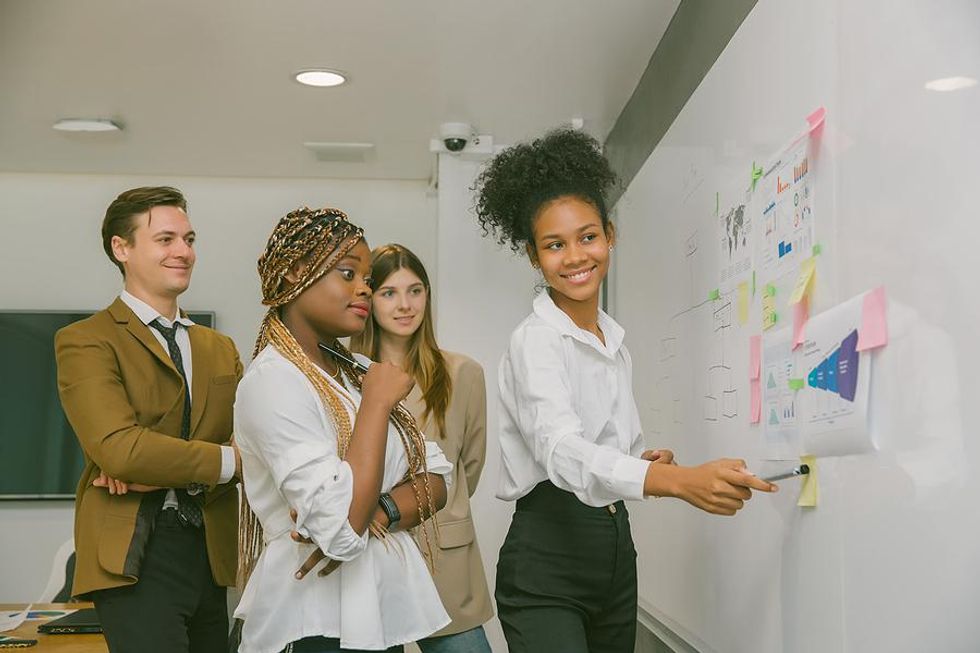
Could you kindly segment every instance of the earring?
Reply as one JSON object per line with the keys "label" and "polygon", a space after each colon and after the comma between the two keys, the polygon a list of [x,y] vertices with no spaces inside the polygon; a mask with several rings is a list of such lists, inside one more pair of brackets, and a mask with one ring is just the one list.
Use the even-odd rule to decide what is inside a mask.
{"label": "earring", "polygon": [[614,246],[613,245],[609,245],[608,249],[610,250],[608,251],[612,251],[614,248]]}

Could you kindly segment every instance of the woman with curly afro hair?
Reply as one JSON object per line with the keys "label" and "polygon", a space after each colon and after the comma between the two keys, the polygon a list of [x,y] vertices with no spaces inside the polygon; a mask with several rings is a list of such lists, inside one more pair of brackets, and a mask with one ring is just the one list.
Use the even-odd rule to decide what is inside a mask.
{"label": "woman with curly afro hair", "polygon": [[621,326],[599,308],[600,286],[607,272],[617,236],[604,197],[616,178],[596,141],[582,132],[560,129],[500,152],[476,180],[476,212],[484,232],[518,252],[525,251],[532,266],[541,271],[547,287],[534,300],[532,313],[514,331],[499,367],[502,471],[498,497],[517,502],[514,517],[499,556],[495,597],[510,653],[565,653],[630,652],[634,650],[637,607],[636,562],[625,499],[641,500],[647,497],[676,497],[710,513],[732,515],[751,497],[751,490],[774,491],[776,487],[748,473],[742,460],[722,459],[694,467],[676,466],[670,450],[646,450],[631,386],[632,365]]}

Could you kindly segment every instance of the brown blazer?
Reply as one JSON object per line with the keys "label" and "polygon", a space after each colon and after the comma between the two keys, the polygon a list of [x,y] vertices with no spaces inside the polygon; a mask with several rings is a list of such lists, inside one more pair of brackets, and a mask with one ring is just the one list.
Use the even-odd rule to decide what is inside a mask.
{"label": "brown blazer", "polygon": [[[445,439],[438,436],[434,418],[430,418],[420,426],[428,439],[437,443],[454,467],[452,484],[449,488],[446,506],[436,514],[440,539],[433,577],[445,608],[453,622],[432,636],[439,636],[463,632],[483,624],[494,616],[480,552],[470,512],[470,498],[475,491],[485,462],[486,444],[486,390],[483,370],[477,362],[461,354],[443,351],[454,387],[447,411]],[[406,400],[406,405],[418,420],[425,408],[420,388],[416,385]]]}
{"label": "brown blazer", "polygon": [[182,487],[194,482],[210,485],[205,497],[204,524],[208,554],[214,579],[221,586],[235,585],[238,499],[235,482],[214,487],[222,469],[219,443],[229,442],[232,432],[232,407],[242,367],[232,339],[197,324],[189,329],[193,368],[193,393],[190,440],[180,439],[184,390],[182,378],[164,348],[124,302],[117,298],[109,308],[60,330],[55,337],[59,392],[64,411],[84,451],[85,465],[76,492],[75,531],[76,565],[72,594],[81,596],[95,590],[136,583],[143,550],[152,530],[152,515],[140,510],[142,494],[110,495],[106,489],[91,486],[100,469],[113,478],[163,487]]}

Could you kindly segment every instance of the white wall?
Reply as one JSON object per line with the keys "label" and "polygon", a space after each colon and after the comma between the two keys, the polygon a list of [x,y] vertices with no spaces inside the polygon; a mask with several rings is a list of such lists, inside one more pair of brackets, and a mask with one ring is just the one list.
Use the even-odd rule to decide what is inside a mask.
{"label": "white wall", "polygon": [[[347,212],[353,222],[364,227],[370,245],[399,241],[414,250],[430,266],[435,259],[436,201],[426,196],[426,183],[419,181],[248,179],[67,175],[0,174],[0,232],[4,250],[0,259],[0,309],[57,309],[94,310],[108,305],[121,288],[121,276],[103,254],[99,229],[106,207],[122,190],[143,185],[172,185],[182,190],[188,199],[190,216],[198,235],[198,259],[191,288],[181,300],[185,308],[215,311],[219,330],[233,337],[245,362],[250,358],[256,330],[263,312],[255,263],[277,219],[300,205],[338,207]],[[46,583],[52,556],[72,532],[72,504],[68,502],[0,502],[0,602],[35,600]]]}
{"label": "white wall", "polygon": [[[490,588],[493,592],[498,553],[509,526],[513,505],[494,498],[499,476],[500,459],[498,437],[497,365],[507,345],[511,331],[530,312],[536,279],[525,257],[513,255],[484,237],[472,212],[472,196],[470,189],[480,164],[452,155],[442,154],[439,159],[438,242],[435,301],[440,347],[467,354],[484,366],[488,391],[488,431],[487,460],[483,475],[472,503],[472,511]],[[497,618],[486,627],[494,651],[507,651]]]}

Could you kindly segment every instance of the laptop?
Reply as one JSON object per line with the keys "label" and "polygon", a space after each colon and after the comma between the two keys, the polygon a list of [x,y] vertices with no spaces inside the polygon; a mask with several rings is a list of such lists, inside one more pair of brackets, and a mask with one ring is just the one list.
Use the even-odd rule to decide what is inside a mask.
{"label": "laptop", "polygon": [[46,634],[74,634],[101,633],[102,629],[95,608],[84,608],[59,618],[38,625],[38,632]]}

